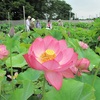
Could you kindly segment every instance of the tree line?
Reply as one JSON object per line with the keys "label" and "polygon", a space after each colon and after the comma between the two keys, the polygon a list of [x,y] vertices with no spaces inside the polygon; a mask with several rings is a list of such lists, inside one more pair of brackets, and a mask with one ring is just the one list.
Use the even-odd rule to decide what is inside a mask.
{"label": "tree line", "polygon": [[23,5],[25,8],[25,15],[26,17],[30,15],[31,16],[35,18],[44,19],[48,18],[53,19],[64,19],[62,20],[67,19],[65,20],[69,19],[69,16],[74,16],[74,13],[71,12],[70,14],[70,12],[72,9],[71,5],[67,4],[64,0],[1,0],[0,3],[0,20],[3,20],[8,19],[8,11],[10,15],[10,19],[14,20],[18,20],[23,19]]}

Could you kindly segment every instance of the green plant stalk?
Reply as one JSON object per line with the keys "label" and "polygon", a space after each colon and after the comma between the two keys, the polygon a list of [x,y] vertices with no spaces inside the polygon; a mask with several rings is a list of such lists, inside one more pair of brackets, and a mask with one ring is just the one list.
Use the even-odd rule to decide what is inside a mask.
{"label": "green plant stalk", "polygon": [[13,73],[12,62],[12,49],[10,47],[10,59],[11,71],[11,76],[13,79]]}
{"label": "green plant stalk", "polygon": [[1,81],[0,83],[0,95],[1,93]]}
{"label": "green plant stalk", "polygon": [[[13,67],[12,67],[12,48],[10,48],[10,65],[11,65],[11,76],[13,81]],[[14,85],[13,82],[11,83],[12,84],[12,90],[14,91]],[[11,41],[11,45],[12,45],[12,41]],[[13,47],[11,46],[11,47]],[[12,40],[12,39],[11,39]]]}
{"label": "green plant stalk", "polygon": [[95,83],[98,72],[99,70],[100,64],[99,62],[98,68],[97,68],[95,73],[94,76],[92,83],[92,86],[94,86],[94,82]]}
{"label": "green plant stalk", "polygon": [[62,33],[62,34],[66,40],[68,39],[68,35],[64,33]]}
{"label": "green plant stalk", "polygon": [[45,81],[46,83],[45,77],[44,77],[42,90],[42,100],[45,100],[44,96],[45,98]]}
{"label": "green plant stalk", "polygon": [[1,97],[5,100],[7,100],[4,96],[0,94]]}

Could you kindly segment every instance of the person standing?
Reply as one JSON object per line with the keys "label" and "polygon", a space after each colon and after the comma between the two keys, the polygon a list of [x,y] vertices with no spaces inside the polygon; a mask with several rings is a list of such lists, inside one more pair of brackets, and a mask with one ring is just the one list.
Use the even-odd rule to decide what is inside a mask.
{"label": "person standing", "polygon": [[37,19],[36,22],[36,28],[40,28],[41,30],[41,25],[39,21],[39,19]]}
{"label": "person standing", "polygon": [[52,24],[50,20],[51,19],[49,19],[46,25],[46,29],[52,29]]}
{"label": "person standing", "polygon": [[63,23],[60,18],[58,21],[58,26],[63,26]]}
{"label": "person standing", "polygon": [[31,16],[28,16],[27,20],[26,21],[26,30],[27,32],[30,31],[30,24]]}
{"label": "person standing", "polygon": [[35,19],[33,18],[31,18],[30,25],[30,30],[33,31],[34,31],[35,25]]}

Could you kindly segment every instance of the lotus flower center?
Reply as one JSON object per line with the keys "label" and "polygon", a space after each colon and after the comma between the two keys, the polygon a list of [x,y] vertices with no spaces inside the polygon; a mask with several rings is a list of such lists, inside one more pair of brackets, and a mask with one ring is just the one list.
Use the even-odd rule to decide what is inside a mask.
{"label": "lotus flower center", "polygon": [[51,49],[47,49],[41,56],[41,59],[42,63],[47,62],[45,61],[53,60],[56,56],[55,52],[52,50]]}

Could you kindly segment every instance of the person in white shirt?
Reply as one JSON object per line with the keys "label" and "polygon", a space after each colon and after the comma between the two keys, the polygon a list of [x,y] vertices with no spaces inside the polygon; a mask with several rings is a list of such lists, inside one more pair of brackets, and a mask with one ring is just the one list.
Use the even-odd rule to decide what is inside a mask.
{"label": "person in white shirt", "polygon": [[31,16],[28,16],[27,20],[26,21],[26,31],[30,31],[30,24]]}

